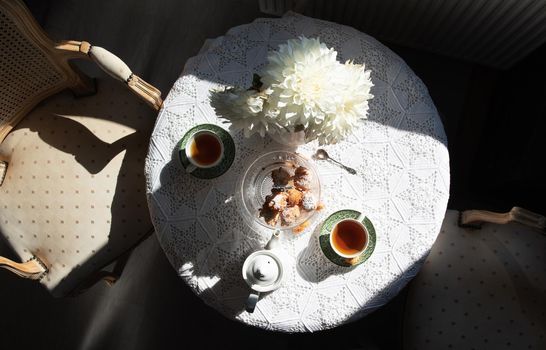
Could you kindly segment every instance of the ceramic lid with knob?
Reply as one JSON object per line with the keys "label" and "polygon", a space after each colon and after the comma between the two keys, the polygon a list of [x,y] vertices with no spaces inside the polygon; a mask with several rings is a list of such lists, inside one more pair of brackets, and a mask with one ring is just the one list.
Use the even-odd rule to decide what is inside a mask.
{"label": "ceramic lid with knob", "polygon": [[262,250],[253,253],[246,259],[242,270],[243,278],[252,289],[259,292],[267,292],[277,289],[281,285],[283,274],[283,267],[280,259],[276,254],[268,250]]}

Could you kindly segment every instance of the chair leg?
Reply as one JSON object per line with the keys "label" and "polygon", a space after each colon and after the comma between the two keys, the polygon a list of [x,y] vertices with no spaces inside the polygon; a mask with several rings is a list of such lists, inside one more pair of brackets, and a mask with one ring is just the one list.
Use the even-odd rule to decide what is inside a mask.
{"label": "chair leg", "polygon": [[94,285],[101,280],[104,280],[108,286],[112,286],[118,281],[127,262],[133,249],[131,249],[124,253],[116,259],[113,263],[113,267],[111,271],[107,270],[107,267],[112,265],[112,263],[106,266],[101,270],[94,273],[86,279],[84,281],[68,294],[68,296],[73,297],[77,296],[85,292]]}
{"label": "chair leg", "polygon": [[113,264],[112,272],[104,269],[96,272],[91,276],[84,281],[78,286],[67,295],[69,296],[76,296],[84,292],[98,282],[98,281],[103,280],[110,286],[112,286],[118,281],[121,276],[123,270],[128,262],[129,258],[133,251],[139,244],[150,236],[154,232],[153,227],[137,242],[129,249],[121,255],[117,257],[118,258],[102,268],[105,268]]}
{"label": "chair leg", "polygon": [[0,186],[2,185],[6,175],[7,171],[8,163],[5,161],[0,160]]}
{"label": "chair leg", "polygon": [[96,94],[97,90],[96,84],[96,80],[93,78],[91,78],[85,74],[78,68],[72,64],[69,64],[74,72],[77,79],[74,85],[69,88],[73,93],[76,98],[90,96]]}
{"label": "chair leg", "polygon": [[113,286],[118,280],[121,276],[124,269],[129,259],[132,249],[118,258],[115,263],[113,267],[112,271],[101,271],[104,273],[102,278],[109,286]]}

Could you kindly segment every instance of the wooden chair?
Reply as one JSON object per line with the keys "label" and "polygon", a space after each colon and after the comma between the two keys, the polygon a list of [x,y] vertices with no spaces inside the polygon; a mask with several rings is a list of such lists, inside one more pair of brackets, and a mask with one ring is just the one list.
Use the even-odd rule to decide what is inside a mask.
{"label": "wooden chair", "polygon": [[[122,257],[152,231],[145,197],[144,160],[153,123],[162,103],[161,92],[137,76],[117,57],[106,50],[83,41],[52,42],[46,35],[20,0],[0,0],[0,233],[22,262],[0,257],[0,266],[22,277],[38,280],[56,296],[63,296],[87,287],[100,277],[114,283],[118,273],[100,272],[102,268]],[[90,79],[70,63],[72,59],[92,60],[111,76],[120,81]]]}
{"label": "wooden chair", "polygon": [[448,210],[441,232],[420,272],[410,284],[406,305],[404,327],[404,343],[407,349],[546,349],[546,276],[544,272],[546,268],[546,217],[516,207],[506,213],[497,213],[479,210],[459,211]]}

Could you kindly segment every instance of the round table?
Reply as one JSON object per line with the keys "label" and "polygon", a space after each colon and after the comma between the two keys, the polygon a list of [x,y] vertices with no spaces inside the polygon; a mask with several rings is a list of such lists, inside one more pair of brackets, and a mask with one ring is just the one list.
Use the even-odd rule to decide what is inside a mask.
{"label": "round table", "polygon": [[[151,138],[146,164],[147,192],[150,212],[160,244],[173,267],[198,296],[227,317],[265,329],[289,332],[317,331],[330,328],[362,317],[388,302],[415,276],[437,236],[445,214],[449,193],[449,158],[446,138],[440,118],[424,84],[397,55],[373,38],[349,27],[290,13],[279,19],[257,19],[252,23],[233,28],[224,36],[215,40],[187,62],[183,72],[166,98]],[[255,250],[262,249],[271,234],[264,228],[250,227],[243,222],[235,201],[236,183],[249,162],[277,145],[267,137],[244,138],[241,132],[231,132],[237,150],[232,167],[220,177],[210,180],[197,179],[183,171],[176,157],[176,145],[190,127],[203,123],[212,123],[228,128],[215,114],[209,103],[209,90],[229,86],[250,87],[253,74],[263,68],[268,52],[287,40],[302,35],[319,38],[338,52],[338,60],[365,63],[374,84],[368,119],[362,122],[352,136],[338,144],[324,147],[332,157],[356,169],[358,175],[352,175],[329,161],[316,161],[325,208],[317,213],[312,225],[298,235],[286,232],[280,237],[286,271],[283,287],[261,297],[253,314],[243,310],[249,290],[242,277],[241,268],[246,257]],[[327,216],[341,209],[355,209],[364,212],[376,227],[377,241],[375,251],[365,263],[352,268],[341,267],[330,262],[321,252],[317,238],[318,227]],[[297,148],[300,154],[311,156],[319,146],[315,141]]]}

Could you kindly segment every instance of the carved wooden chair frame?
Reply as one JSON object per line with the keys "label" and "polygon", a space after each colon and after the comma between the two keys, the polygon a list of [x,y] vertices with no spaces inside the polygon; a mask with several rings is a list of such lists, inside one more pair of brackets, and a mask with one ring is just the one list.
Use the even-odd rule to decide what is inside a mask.
{"label": "carved wooden chair frame", "polygon": [[[94,46],[85,41],[65,40],[67,41],[54,42],[47,36],[26,7],[20,0],[0,0],[0,16],[3,12],[17,28],[20,34],[33,44],[46,58],[53,69],[62,76],[61,81],[48,87],[28,98],[23,106],[19,106],[3,125],[0,125],[0,143],[4,140],[7,135],[38,103],[48,97],[65,89],[69,89],[77,96],[84,96],[94,94],[96,89],[94,80],[85,75],[69,61],[76,59],[92,60],[101,68],[112,77],[122,82],[153,109],[160,110],[162,103],[161,92],[132,72],[128,66],[119,58],[102,47]],[[47,273],[47,266],[36,257],[26,262],[19,263],[4,257],[0,256],[0,266],[22,277],[33,279],[39,279]],[[98,272],[94,279],[103,278],[108,282],[113,283],[119,274],[119,267],[115,267],[113,272],[107,274]],[[6,160],[0,159],[0,187],[2,184],[9,164]],[[0,71],[7,68],[0,67]],[[89,285],[88,281],[83,285]]]}

